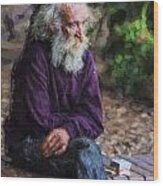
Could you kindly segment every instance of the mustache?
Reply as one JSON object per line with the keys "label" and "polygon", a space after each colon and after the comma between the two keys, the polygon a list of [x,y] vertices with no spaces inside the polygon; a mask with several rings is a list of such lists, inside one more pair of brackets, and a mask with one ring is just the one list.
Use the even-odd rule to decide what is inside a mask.
{"label": "mustache", "polygon": [[80,45],[81,47],[84,43],[84,45],[88,45],[89,41],[89,40],[86,36],[79,34],[75,34],[75,35],[70,37],[68,43],[67,41],[68,45],[66,46],[71,48],[72,46],[72,48],[75,47],[73,48],[79,47],[80,49]]}
{"label": "mustache", "polygon": [[83,37],[82,34],[78,33],[77,34],[76,32],[75,37],[78,38],[81,43],[83,41]]}

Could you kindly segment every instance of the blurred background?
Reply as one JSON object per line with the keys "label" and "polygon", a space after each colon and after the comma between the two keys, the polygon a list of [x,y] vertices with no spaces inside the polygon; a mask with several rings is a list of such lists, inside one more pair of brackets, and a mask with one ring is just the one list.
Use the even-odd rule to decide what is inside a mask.
{"label": "blurred background", "polygon": [[[125,154],[129,155],[138,154],[152,154],[154,142],[153,140],[154,128],[154,110],[153,106],[154,102],[154,20],[154,2],[121,2],[99,3],[89,3],[90,8],[92,8],[93,14],[96,20],[94,27],[89,30],[88,34],[91,39],[91,45],[95,58],[103,95],[103,123],[105,130],[103,134],[97,139],[97,143],[101,146],[103,154],[110,156],[117,154]],[[33,11],[33,5],[10,5],[5,6],[1,6],[1,76],[2,77],[1,84],[2,89],[1,100],[2,140],[2,156],[4,153],[3,126],[5,117],[8,115],[8,110],[10,95],[10,75],[13,64],[18,57],[22,49],[25,37],[28,31],[29,19]]]}

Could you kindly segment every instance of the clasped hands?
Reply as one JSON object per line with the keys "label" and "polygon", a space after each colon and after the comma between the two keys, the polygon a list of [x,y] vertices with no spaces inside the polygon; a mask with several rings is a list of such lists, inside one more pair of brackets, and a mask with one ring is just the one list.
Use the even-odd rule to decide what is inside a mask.
{"label": "clasped hands", "polygon": [[45,157],[47,158],[54,154],[54,155],[58,156],[64,153],[66,150],[67,149],[70,138],[69,134],[68,133],[65,129],[61,128],[56,128],[58,129],[53,129],[45,139],[41,147],[42,152]]}

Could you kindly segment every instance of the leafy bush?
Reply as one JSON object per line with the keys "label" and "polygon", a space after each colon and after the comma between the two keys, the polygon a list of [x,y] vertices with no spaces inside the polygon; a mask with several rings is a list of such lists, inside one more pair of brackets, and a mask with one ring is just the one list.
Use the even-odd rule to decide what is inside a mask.
{"label": "leafy bush", "polygon": [[147,20],[147,13],[150,3],[145,1],[142,5],[142,10],[139,16],[137,16],[134,20],[130,20],[126,21],[122,24],[116,24],[114,25],[111,37],[119,38],[119,40],[125,45],[119,50],[115,50],[111,62],[109,69],[112,78],[115,86],[119,86],[123,89],[125,94],[134,96],[135,97],[139,97],[138,90],[139,89],[147,90],[146,87],[150,86],[151,81],[153,78],[153,74],[154,52],[154,37],[152,32],[148,29]]}

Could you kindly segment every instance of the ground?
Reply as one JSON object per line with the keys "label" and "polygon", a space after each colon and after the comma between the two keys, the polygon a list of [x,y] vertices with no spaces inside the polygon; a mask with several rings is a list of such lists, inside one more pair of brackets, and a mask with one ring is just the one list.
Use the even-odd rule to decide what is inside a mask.
{"label": "ground", "polygon": [[[105,129],[103,134],[97,139],[97,142],[100,146],[102,150],[102,153],[111,156],[118,154],[134,155],[135,154],[153,154],[154,136],[154,128],[153,124],[154,118],[153,108],[148,107],[140,102],[136,102],[132,99],[122,98],[117,98],[111,95],[109,91],[104,90],[103,95],[103,112],[104,120],[103,124]],[[5,118],[8,114],[9,101],[10,93],[10,77],[11,69],[15,59],[19,54],[21,50],[22,46],[20,43],[14,43],[2,42],[2,64],[1,73],[2,81],[1,109],[2,133],[1,154],[4,155],[4,138],[3,127]],[[24,172],[15,169],[11,167],[7,167],[2,164],[2,176],[18,176],[32,177],[31,173]],[[97,67],[100,73],[105,67],[97,57]]]}

